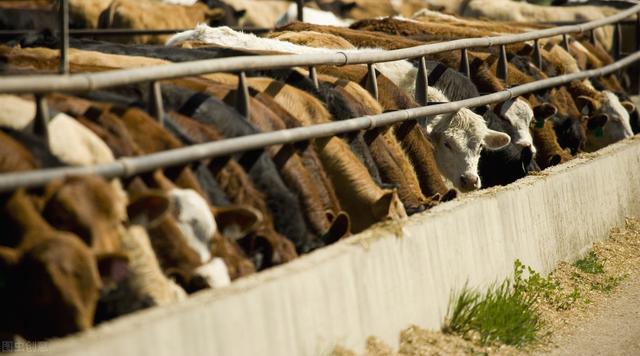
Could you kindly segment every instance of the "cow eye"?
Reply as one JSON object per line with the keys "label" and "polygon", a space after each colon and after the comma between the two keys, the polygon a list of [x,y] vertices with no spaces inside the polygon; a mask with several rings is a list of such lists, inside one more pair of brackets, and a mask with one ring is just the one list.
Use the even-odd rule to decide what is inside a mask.
{"label": "cow eye", "polygon": [[451,142],[445,141],[444,146],[445,144],[445,147],[451,150],[452,148],[451,144],[449,143]]}

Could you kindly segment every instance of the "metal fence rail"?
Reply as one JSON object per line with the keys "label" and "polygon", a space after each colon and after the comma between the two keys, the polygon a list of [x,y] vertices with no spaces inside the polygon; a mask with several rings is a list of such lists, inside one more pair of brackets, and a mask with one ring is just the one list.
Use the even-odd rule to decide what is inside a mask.
{"label": "metal fence rail", "polygon": [[288,144],[315,138],[326,137],[393,124],[399,122],[426,116],[451,112],[467,107],[471,107],[500,102],[531,92],[564,84],[574,80],[611,74],[639,60],[640,52],[635,53],[610,65],[600,68],[567,75],[563,75],[517,86],[503,91],[464,100],[385,113],[328,123],[238,137],[150,154],[145,156],[121,158],[112,163],[87,166],[57,168],[18,173],[8,173],[0,175],[0,192],[12,190],[21,187],[32,187],[41,186],[54,179],[68,176],[97,174],[109,178],[130,176],[169,166],[180,165],[199,160],[263,148],[271,145]]}
{"label": "metal fence rail", "polygon": [[[127,69],[96,73],[84,73],[69,75],[47,75],[10,77],[0,78],[0,93],[35,93],[38,105],[36,126],[43,126],[46,133],[47,112],[43,94],[56,91],[68,92],[85,91],[144,82],[151,82],[154,107],[158,117],[162,117],[159,80],[217,72],[239,72],[240,79],[244,79],[244,71],[286,68],[297,66],[309,66],[313,77],[315,65],[369,64],[369,74],[373,73],[375,63],[420,57],[422,70],[418,70],[417,94],[419,103],[426,105],[426,90],[427,81],[424,59],[425,55],[461,49],[464,63],[468,47],[487,47],[500,45],[504,59],[500,61],[498,71],[505,80],[506,72],[505,44],[534,40],[537,47],[540,38],[590,31],[598,27],[615,23],[635,14],[640,18],[640,4],[610,17],[577,25],[566,26],[512,35],[466,39],[377,53],[354,53],[338,52],[334,54],[247,56],[170,64],[136,69]],[[54,179],[72,175],[84,175],[97,174],[109,178],[130,176],[159,168],[183,164],[203,159],[259,149],[276,144],[288,144],[320,137],[325,137],[382,126],[426,116],[452,112],[465,107],[472,107],[500,102],[527,93],[564,84],[574,80],[611,74],[635,62],[640,60],[640,44],[636,52],[605,67],[541,80],[511,88],[506,90],[465,100],[392,112],[329,123],[251,135],[202,144],[136,157],[121,158],[112,163],[87,166],[57,168],[26,172],[0,174],[0,192],[23,187],[41,186]],[[240,80],[239,85],[246,90],[245,80]],[[377,92],[375,85],[370,91]]]}
{"label": "metal fence rail", "polygon": [[640,4],[613,16],[577,25],[565,26],[511,35],[464,39],[375,53],[338,52],[334,54],[315,54],[259,56],[245,56],[178,63],[142,68],[119,70],[96,73],[81,73],[63,77],[54,75],[22,76],[0,78],[0,93],[44,93],[56,91],[86,91],[145,82],[218,72],[236,72],[250,70],[259,70],[278,69],[299,66],[362,64],[369,64],[416,58],[431,54],[476,47],[488,47],[508,44],[573,33],[581,33],[622,20],[640,11]]}

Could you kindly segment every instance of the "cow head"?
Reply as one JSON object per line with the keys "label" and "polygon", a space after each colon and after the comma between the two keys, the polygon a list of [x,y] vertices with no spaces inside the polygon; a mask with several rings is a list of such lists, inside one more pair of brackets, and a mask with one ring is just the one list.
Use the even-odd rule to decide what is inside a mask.
{"label": "cow head", "polygon": [[577,106],[588,119],[586,123],[588,136],[587,137],[587,151],[594,151],[607,145],[621,140],[634,135],[630,123],[630,118],[629,113],[635,111],[635,105],[628,101],[621,102],[616,95],[609,91],[604,90],[598,100],[588,96],[579,96],[576,100]]}
{"label": "cow head", "polygon": [[120,252],[121,244],[119,228],[126,219],[126,195],[116,189],[103,178],[94,176],[68,178],[64,181],[55,181],[46,186],[46,201],[43,211],[43,216],[54,228],[71,232],[80,237],[97,254]]}
{"label": "cow head", "polygon": [[478,172],[478,163],[482,149],[497,150],[506,146],[510,141],[510,137],[504,133],[489,129],[482,118],[468,109],[464,108],[455,113],[438,115],[427,124],[426,130],[434,144],[436,161],[444,177],[454,186],[464,192],[481,188],[481,181]]}
{"label": "cow head", "polygon": [[525,150],[529,150],[530,156],[535,156],[536,152],[532,137],[529,130],[534,114],[528,102],[521,98],[516,99],[495,105],[494,109],[485,113],[484,118],[489,128],[498,131],[505,133],[510,137],[510,144],[505,149],[511,150],[514,154],[519,155]]}

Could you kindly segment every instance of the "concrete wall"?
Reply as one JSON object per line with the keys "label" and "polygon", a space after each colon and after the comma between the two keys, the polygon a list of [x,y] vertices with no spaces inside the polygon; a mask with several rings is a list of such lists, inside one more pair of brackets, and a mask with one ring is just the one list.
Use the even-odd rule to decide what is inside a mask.
{"label": "concrete wall", "polygon": [[561,260],[572,260],[587,250],[593,241],[605,238],[610,228],[623,224],[624,217],[640,214],[640,138],[634,138],[607,148],[589,158],[578,159],[535,176],[528,177],[508,187],[470,194],[399,223],[387,223],[281,267],[238,281],[224,290],[203,292],[178,305],[153,309],[123,318],[83,334],[47,344],[48,351],[60,355],[228,355],[325,355],[338,343],[362,351],[366,337],[375,335],[392,345],[397,345],[399,331],[413,323],[427,328],[438,328],[446,311],[451,290],[458,289],[467,281],[474,286],[485,285],[511,274],[514,259],[518,259],[540,271],[547,273]]}

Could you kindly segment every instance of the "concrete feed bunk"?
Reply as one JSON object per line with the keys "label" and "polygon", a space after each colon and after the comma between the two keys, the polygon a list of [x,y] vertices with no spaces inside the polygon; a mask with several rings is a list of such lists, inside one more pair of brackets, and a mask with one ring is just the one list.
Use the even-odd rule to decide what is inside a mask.
{"label": "concrete feed bunk", "polygon": [[282,266],[235,282],[228,288],[198,293],[184,303],[145,311],[116,320],[79,335],[45,343],[50,354],[94,356],[111,355],[315,355],[328,353],[337,343],[361,351],[367,336],[374,335],[391,344],[397,343],[398,331],[412,323],[429,328],[439,328],[447,308],[451,291],[459,288],[467,281],[473,286],[485,285],[511,274],[515,258],[546,274],[559,261],[573,259],[589,248],[593,241],[605,238],[610,228],[622,224],[625,216],[640,214],[640,138],[634,137],[591,154],[521,180],[505,188],[479,191],[413,216],[406,221],[379,225],[360,234]]}

